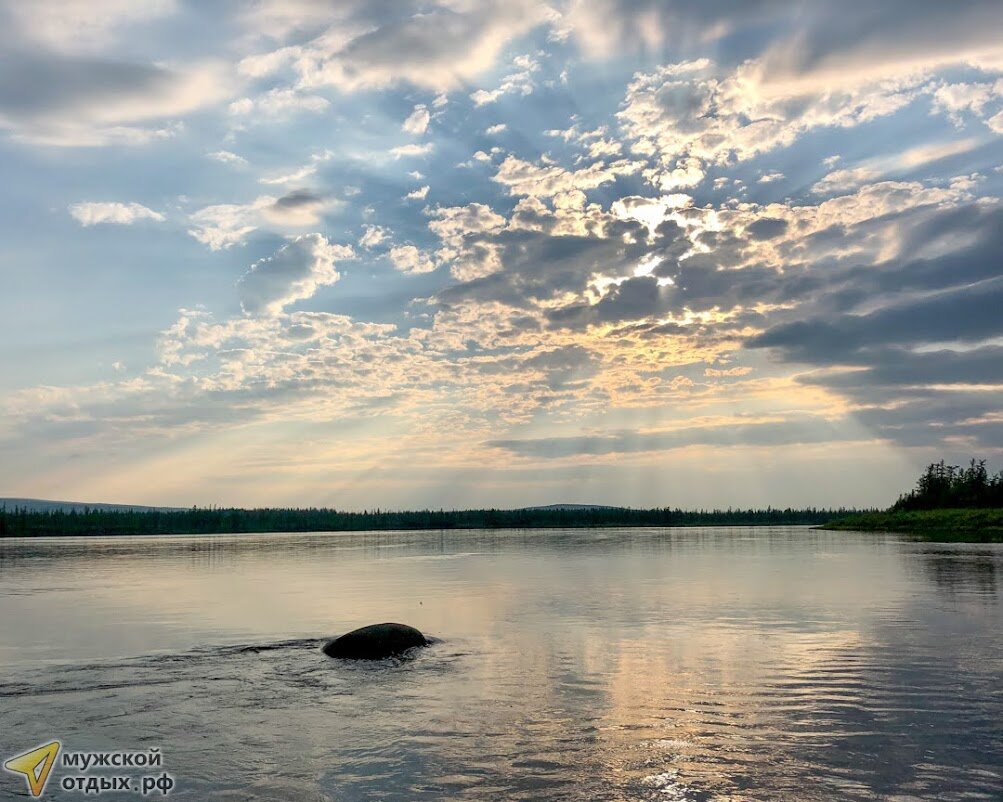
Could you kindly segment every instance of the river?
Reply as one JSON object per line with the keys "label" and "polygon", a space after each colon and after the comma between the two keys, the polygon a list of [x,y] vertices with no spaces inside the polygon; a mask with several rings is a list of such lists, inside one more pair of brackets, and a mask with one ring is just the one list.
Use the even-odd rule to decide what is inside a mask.
{"label": "river", "polygon": [[[342,533],[0,541],[0,755],[4,759],[57,739],[63,753],[157,753],[173,800],[312,802],[344,800],[763,800],[1001,800],[1003,790],[1003,546],[922,544],[891,536],[782,527]],[[381,620],[412,624],[437,640],[412,659],[365,664],[328,660],[318,648],[327,637]],[[83,793],[84,778],[149,774],[144,768],[82,770],[59,760],[50,777],[45,799],[140,799],[140,792]],[[1,773],[0,800],[29,798],[23,777]]]}

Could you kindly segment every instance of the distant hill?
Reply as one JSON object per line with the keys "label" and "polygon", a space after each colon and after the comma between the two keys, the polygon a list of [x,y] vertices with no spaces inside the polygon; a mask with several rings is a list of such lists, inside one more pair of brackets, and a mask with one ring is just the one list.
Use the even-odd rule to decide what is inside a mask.
{"label": "distant hill", "polygon": [[115,512],[130,511],[148,512],[153,511],[176,511],[182,509],[173,507],[158,507],[139,505],[75,502],[24,498],[0,497],[0,509],[6,508],[9,512],[18,509],[25,509],[32,512],[40,512],[59,511],[68,512],[72,511],[81,512],[85,509]]}

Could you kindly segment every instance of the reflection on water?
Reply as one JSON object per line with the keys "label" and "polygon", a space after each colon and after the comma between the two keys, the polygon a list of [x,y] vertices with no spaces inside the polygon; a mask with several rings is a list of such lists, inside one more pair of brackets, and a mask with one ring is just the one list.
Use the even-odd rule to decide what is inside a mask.
{"label": "reflection on water", "polygon": [[948,592],[983,596],[996,595],[1000,581],[1000,574],[1001,557],[999,549],[989,550],[983,548],[947,549],[940,547],[928,547],[919,553],[923,567],[939,587]]}
{"label": "reflection on water", "polygon": [[[599,800],[998,800],[1003,798],[1003,612],[1000,547],[914,544],[891,537],[781,529],[604,530],[338,534],[0,542],[0,712],[3,757],[58,736],[71,751],[160,748],[179,785],[170,798],[187,800],[540,799]],[[321,638],[380,620],[403,620],[442,640],[412,660],[370,664],[339,663],[320,654]],[[0,776],[0,798],[25,793],[15,777]],[[46,797],[73,799],[58,788],[58,774]]]}

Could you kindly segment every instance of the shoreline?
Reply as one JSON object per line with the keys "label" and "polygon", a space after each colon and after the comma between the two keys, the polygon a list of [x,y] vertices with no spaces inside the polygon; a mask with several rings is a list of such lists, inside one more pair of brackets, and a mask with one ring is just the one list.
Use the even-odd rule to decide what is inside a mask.
{"label": "shoreline", "polygon": [[539,530],[604,530],[627,529],[765,529],[773,527],[795,527],[807,530],[822,531],[825,527],[816,523],[792,522],[758,523],[718,523],[637,524],[631,523],[591,524],[542,524],[483,526],[456,526],[448,527],[436,526],[399,528],[391,527],[356,528],[248,530],[213,531],[103,532],[76,533],[72,532],[38,532],[30,534],[0,534],[0,543],[6,540],[115,538],[208,537],[224,536],[229,537],[271,535],[300,535],[390,533],[404,534],[419,532],[461,532]]}
{"label": "shoreline", "polygon": [[822,524],[816,528],[827,531],[843,531],[882,532],[905,535],[928,542],[1003,543],[1003,509],[991,508],[950,508],[916,511],[893,511],[857,513]]}

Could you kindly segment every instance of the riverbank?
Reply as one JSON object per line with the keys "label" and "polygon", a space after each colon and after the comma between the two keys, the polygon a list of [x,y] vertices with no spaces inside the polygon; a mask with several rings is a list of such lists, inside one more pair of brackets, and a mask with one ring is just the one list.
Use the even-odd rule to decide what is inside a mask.
{"label": "riverbank", "polygon": [[901,512],[870,512],[854,514],[825,523],[818,528],[826,530],[847,531],[890,532],[906,534],[922,540],[937,542],[973,542],[978,543],[1003,542],[1003,509],[937,509],[932,510]]}

